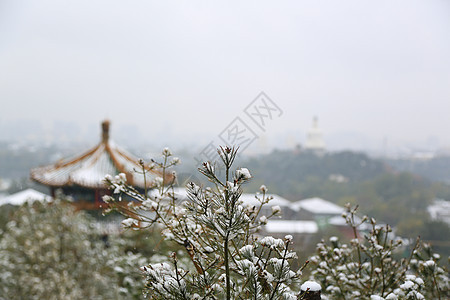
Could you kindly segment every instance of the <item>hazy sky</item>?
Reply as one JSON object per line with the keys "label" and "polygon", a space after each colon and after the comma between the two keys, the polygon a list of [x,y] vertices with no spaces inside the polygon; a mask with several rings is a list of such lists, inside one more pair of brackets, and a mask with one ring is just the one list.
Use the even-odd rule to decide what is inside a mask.
{"label": "hazy sky", "polygon": [[263,90],[284,113],[269,122],[265,133],[256,132],[270,140],[280,137],[291,142],[304,142],[303,133],[309,128],[314,115],[319,116],[320,126],[328,138],[344,136],[364,136],[381,145],[383,138],[391,143],[433,143],[442,147],[450,145],[450,0],[406,1],[197,1],[31,0],[27,1],[3,0],[0,5],[0,127],[21,120],[37,120],[47,127],[65,123],[91,128],[105,118],[112,119],[114,128],[137,128],[142,139],[157,139],[166,132],[173,141],[197,138],[201,144],[214,138],[237,116],[245,116],[242,111]]}

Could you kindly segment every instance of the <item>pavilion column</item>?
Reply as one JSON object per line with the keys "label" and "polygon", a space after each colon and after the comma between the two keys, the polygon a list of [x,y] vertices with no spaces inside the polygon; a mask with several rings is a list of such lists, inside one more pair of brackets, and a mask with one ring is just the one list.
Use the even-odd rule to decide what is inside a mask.
{"label": "pavilion column", "polygon": [[97,208],[100,207],[101,204],[100,197],[99,189],[95,189],[95,199],[94,201],[95,205]]}

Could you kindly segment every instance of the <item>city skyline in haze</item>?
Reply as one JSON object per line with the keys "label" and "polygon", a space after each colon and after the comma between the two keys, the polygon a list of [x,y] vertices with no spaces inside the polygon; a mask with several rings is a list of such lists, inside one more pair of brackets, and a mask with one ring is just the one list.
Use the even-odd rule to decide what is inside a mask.
{"label": "city skyline in haze", "polygon": [[237,117],[245,118],[244,109],[263,90],[284,112],[257,134],[259,138],[254,145],[283,148],[303,143],[313,117],[317,115],[327,146],[337,148],[373,148],[413,146],[434,149],[450,147],[450,117],[450,3],[443,1],[379,1],[371,3],[355,1],[218,2],[204,1],[182,2],[132,1],[42,1],[3,1],[0,5],[0,131],[0,138],[26,135],[26,127],[51,135],[66,135],[81,140],[99,136],[99,124],[104,118],[112,121],[112,136],[135,136],[142,143],[156,141],[167,144],[202,145],[214,139]]}

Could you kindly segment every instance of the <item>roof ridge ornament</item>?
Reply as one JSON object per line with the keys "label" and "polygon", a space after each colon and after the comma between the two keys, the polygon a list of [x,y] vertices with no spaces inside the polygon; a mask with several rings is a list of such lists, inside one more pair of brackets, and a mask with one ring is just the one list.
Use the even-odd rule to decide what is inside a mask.
{"label": "roof ridge ornament", "polygon": [[107,143],[109,139],[109,134],[110,122],[109,120],[105,120],[101,123],[102,131],[102,142]]}

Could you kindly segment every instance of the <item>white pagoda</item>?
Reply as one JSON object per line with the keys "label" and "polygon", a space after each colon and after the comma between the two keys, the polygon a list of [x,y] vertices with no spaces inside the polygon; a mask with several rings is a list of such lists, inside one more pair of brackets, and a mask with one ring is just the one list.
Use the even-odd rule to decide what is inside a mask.
{"label": "white pagoda", "polygon": [[308,150],[318,153],[323,153],[325,150],[325,143],[323,139],[323,134],[321,130],[319,129],[318,124],[318,118],[315,116],[313,120],[312,128],[309,129],[307,133],[307,138],[305,144],[305,149]]}

